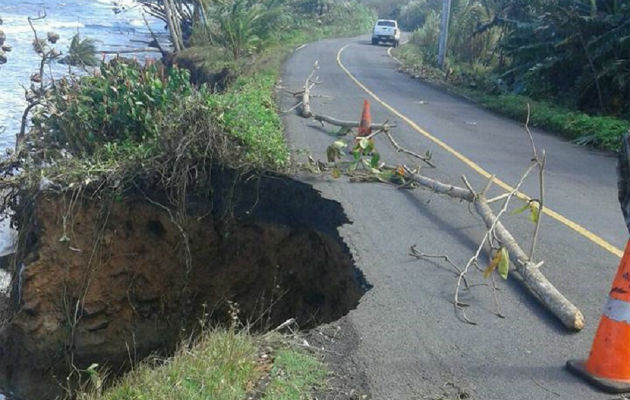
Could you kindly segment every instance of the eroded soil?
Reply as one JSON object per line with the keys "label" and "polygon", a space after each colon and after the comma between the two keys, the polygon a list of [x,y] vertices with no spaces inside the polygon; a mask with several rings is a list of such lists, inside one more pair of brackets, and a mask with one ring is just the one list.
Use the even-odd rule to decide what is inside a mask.
{"label": "eroded soil", "polygon": [[39,195],[33,209],[35,224],[23,262],[25,266],[21,276],[20,298],[13,317],[0,333],[0,385],[26,398],[52,398],[74,368],[83,369],[93,363],[108,366],[114,374],[124,371],[130,364],[153,352],[167,354],[179,341],[199,328],[200,320],[212,323],[244,323],[262,329],[275,326],[290,318],[296,318],[301,328],[336,320],[356,306],[364,288],[347,249],[336,234],[336,227],[347,220],[338,204],[321,198],[310,186],[285,178],[275,177],[268,182],[245,183],[230,205],[230,214],[220,205],[226,199],[216,192],[211,208],[199,197],[184,218],[176,218],[162,207],[159,200],[131,196],[123,201],[92,201],[87,198],[75,199],[71,193],[44,192]]}

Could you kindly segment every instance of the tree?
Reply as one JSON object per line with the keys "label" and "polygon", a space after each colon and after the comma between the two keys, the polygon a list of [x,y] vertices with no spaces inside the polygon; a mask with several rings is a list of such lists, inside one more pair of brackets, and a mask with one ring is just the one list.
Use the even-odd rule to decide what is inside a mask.
{"label": "tree", "polygon": [[529,14],[522,16],[520,21],[507,21],[510,31],[503,45],[507,55],[512,60],[503,75],[515,87],[521,87],[524,92],[535,97],[562,94],[565,99],[573,99],[574,105],[581,109],[607,113],[621,114],[628,110],[630,90],[628,72],[630,68],[627,50],[630,46],[630,6],[627,2],[599,1],[556,0],[546,2],[528,10]]}
{"label": "tree", "polygon": [[68,55],[59,62],[70,65],[85,67],[98,65],[99,61],[96,57],[96,49],[94,40],[87,38],[81,39],[79,33],[78,33],[73,36],[69,49]]}
{"label": "tree", "polygon": [[233,0],[208,8],[210,36],[212,42],[222,46],[230,51],[235,60],[258,47],[261,42],[274,34],[282,31],[283,25],[282,21],[286,11],[282,2],[275,0],[262,1],[252,0]]}

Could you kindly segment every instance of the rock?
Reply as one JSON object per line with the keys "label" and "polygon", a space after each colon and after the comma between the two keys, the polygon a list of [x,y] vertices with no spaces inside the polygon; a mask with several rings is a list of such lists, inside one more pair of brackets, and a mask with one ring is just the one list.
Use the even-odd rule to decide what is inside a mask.
{"label": "rock", "polygon": [[105,311],[107,307],[107,306],[104,302],[100,301],[95,301],[97,302],[88,303],[83,306],[82,311],[82,315],[87,318],[93,317],[98,315]]}
{"label": "rock", "polygon": [[9,44],[5,44],[1,46],[2,50],[2,51],[7,52],[11,52],[12,50],[12,46],[8,45]]}
{"label": "rock", "polygon": [[39,303],[38,299],[33,301],[27,302],[22,306],[21,310],[31,316],[35,316],[39,307]]}
{"label": "rock", "polygon": [[7,58],[4,52],[0,50],[0,64],[5,64],[7,62]]}
{"label": "rock", "polygon": [[104,317],[100,317],[91,321],[87,321],[82,323],[81,326],[83,328],[90,332],[94,332],[95,331],[105,329],[109,325],[110,321]]}
{"label": "rock", "polygon": [[60,322],[54,313],[53,315],[47,314],[42,317],[42,325],[41,327],[44,333],[56,332],[59,331],[60,326]]}
{"label": "rock", "polygon": [[47,33],[47,38],[50,43],[54,44],[59,40],[60,36],[56,33],[51,31]]}
{"label": "rock", "polygon": [[[51,190],[60,190],[61,188],[62,187],[46,177],[42,177],[40,181],[39,188],[40,191]],[[41,77],[36,73],[31,76],[31,80],[38,83],[41,82]],[[35,77],[36,79],[33,78]]]}
{"label": "rock", "polygon": [[5,33],[1,30],[0,31],[0,45],[3,45],[6,39],[6,37]]}
{"label": "rock", "polygon": [[96,348],[105,344],[107,339],[104,335],[96,334],[85,334],[81,335],[78,335],[75,341],[75,346],[83,348]]}

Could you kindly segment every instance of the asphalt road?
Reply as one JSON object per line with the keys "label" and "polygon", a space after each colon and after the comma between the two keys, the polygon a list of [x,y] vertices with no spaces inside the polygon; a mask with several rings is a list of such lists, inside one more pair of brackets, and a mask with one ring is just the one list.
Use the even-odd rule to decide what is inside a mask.
{"label": "asphalt road", "polygon": [[[326,196],[342,203],[352,223],[339,229],[367,280],[374,286],[340,324],[356,338],[346,358],[365,374],[369,391],[374,399],[452,399],[465,392],[475,399],[613,399],[571,376],[563,367],[568,358],[587,358],[600,314],[620,260],[614,249],[623,249],[628,236],[618,204],[614,154],[584,149],[541,131],[533,130],[534,141],[547,155],[545,203],[554,211],[613,247],[612,252],[564,223],[544,214],[536,258],[545,261],[542,271],[552,283],[584,312],[587,325],[581,333],[569,333],[534,300],[513,275],[499,283],[499,300],[504,319],[495,316],[493,297],[487,286],[476,286],[462,296],[470,305],[466,311],[477,326],[465,324],[455,316],[452,301],[457,278],[447,264],[439,261],[417,261],[408,255],[411,244],[427,253],[448,255],[455,263],[463,266],[472,255],[485,231],[482,221],[463,203],[420,189],[409,191],[378,183],[350,183],[341,178],[303,176]],[[285,65],[282,86],[298,91],[317,59],[319,78],[322,82],[313,89],[312,107],[315,112],[343,119],[358,120],[364,98],[371,100],[373,122],[388,120],[399,123],[393,133],[401,146],[423,153],[430,149],[437,169],[424,169],[424,174],[459,185],[463,174],[479,189],[487,179],[404,121],[401,114],[491,174],[514,186],[532,158],[529,140],[521,124],[508,120],[397,71],[398,65],[387,53],[387,47],[370,45],[367,37],[318,41],[294,52]],[[289,112],[284,117],[288,137],[298,159],[305,157],[296,151],[303,148],[315,158],[325,159],[325,148],[335,139],[327,133],[335,130]],[[526,250],[529,246],[534,227],[525,215],[506,215],[503,222]],[[377,149],[388,163],[416,163],[391,149],[383,138],[377,138]],[[339,49],[347,45],[339,55],[339,62],[366,88],[397,112],[398,116],[371,97],[338,64]],[[532,178],[523,185],[523,192],[537,198],[538,182]],[[280,107],[288,110],[295,102],[291,95],[280,94]],[[469,273],[470,283],[487,283],[477,270]],[[504,192],[495,185],[492,194]],[[516,199],[514,207],[524,204]]]}

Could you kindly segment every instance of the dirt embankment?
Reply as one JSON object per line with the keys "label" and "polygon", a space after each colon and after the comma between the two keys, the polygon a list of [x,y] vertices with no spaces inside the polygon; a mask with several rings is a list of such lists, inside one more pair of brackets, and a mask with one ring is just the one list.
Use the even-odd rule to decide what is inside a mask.
{"label": "dirt embankment", "polygon": [[180,218],[163,208],[164,199],[136,193],[121,201],[102,202],[85,196],[78,198],[71,193],[41,192],[31,207],[34,228],[29,238],[20,279],[14,279],[13,293],[14,317],[0,332],[0,386],[26,398],[50,398],[57,394],[71,371],[84,369],[93,363],[108,366],[115,374],[152,352],[169,353],[179,340],[199,327],[199,319],[205,316],[212,322],[229,323],[237,308],[239,320],[261,328],[272,327],[294,316],[302,326],[335,320],[356,306],[364,290],[362,280],[337,232],[337,227],[347,221],[339,204],[322,198],[309,186],[282,176],[268,176],[242,180],[235,186],[233,178],[215,182],[215,190],[207,196],[191,195],[185,215]]}

